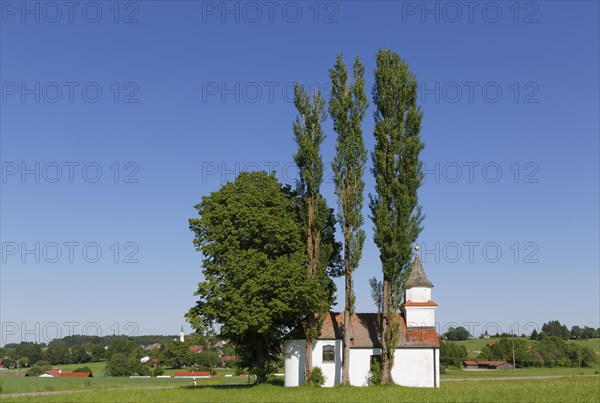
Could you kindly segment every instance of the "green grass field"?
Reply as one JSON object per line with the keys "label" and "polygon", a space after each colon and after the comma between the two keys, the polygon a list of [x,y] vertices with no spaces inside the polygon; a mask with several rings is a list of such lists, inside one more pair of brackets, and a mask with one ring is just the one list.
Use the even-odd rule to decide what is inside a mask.
{"label": "green grass field", "polygon": [[[97,376],[90,378],[54,378],[22,377],[0,376],[0,385],[2,388],[2,394],[54,391],[69,390],[96,389],[131,388],[142,388],[150,386],[156,387],[173,386],[183,386],[192,384],[192,380],[188,379],[164,379],[160,378],[140,379],[131,379],[127,377],[109,377]],[[244,385],[248,384],[248,378],[240,376],[225,377],[226,374],[234,374],[231,370],[218,371],[217,376],[207,379],[198,379],[197,382],[203,385]],[[62,366],[63,370],[68,366]]]}
{"label": "green grass field", "polygon": [[599,368],[572,368],[559,367],[555,368],[535,368],[517,368],[513,373],[513,369],[501,370],[455,370],[449,369],[441,375],[442,380],[446,378],[479,378],[518,377],[541,376],[572,376],[581,375],[592,375],[598,372]]}
{"label": "green grass field", "polygon": [[[86,366],[91,369],[95,378],[104,376],[104,372],[106,364],[106,362],[93,362],[95,363],[75,364],[55,365],[54,368],[59,368],[66,372],[71,372],[78,368]],[[164,371],[164,375],[172,375],[176,372],[181,371],[190,371],[190,369],[178,369],[166,368]],[[220,368],[216,370],[219,375],[234,374],[235,371],[230,369],[222,369]],[[17,369],[11,369],[0,372],[0,376],[5,372],[10,373],[15,372],[19,372]],[[21,368],[20,372],[26,372],[28,368]]]}
{"label": "green grass field", "polygon": [[396,386],[359,388],[353,387],[321,388],[308,387],[288,388],[278,385],[248,386],[244,385],[216,386],[204,385],[196,387],[188,386],[177,385],[173,388],[151,389],[151,387],[161,386],[162,382],[154,382],[144,385],[138,380],[129,380],[129,388],[116,390],[94,389],[81,392],[23,397],[3,397],[2,401],[35,402],[71,401],[78,402],[130,401],[213,401],[306,402],[337,401],[335,402],[374,401],[449,402],[487,402],[510,401],[545,402],[555,401],[566,402],[597,402],[600,397],[600,379],[596,375],[587,377],[569,377],[554,379],[443,382],[440,389],[418,388],[409,388]]}

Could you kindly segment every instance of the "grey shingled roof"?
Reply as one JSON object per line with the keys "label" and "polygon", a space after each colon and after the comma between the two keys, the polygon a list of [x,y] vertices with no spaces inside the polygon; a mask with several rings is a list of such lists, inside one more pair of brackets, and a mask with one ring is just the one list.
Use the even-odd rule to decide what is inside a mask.
{"label": "grey shingled roof", "polygon": [[420,287],[433,287],[433,285],[427,277],[426,275],[420,259],[418,255],[416,255],[414,262],[413,262],[409,276],[405,284],[405,288]]}

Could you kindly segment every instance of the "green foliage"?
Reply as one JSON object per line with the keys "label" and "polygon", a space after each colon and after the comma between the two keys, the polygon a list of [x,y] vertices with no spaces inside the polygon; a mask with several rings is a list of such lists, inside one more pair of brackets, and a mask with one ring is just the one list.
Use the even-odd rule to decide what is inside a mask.
{"label": "green foliage", "polygon": [[589,326],[584,326],[583,331],[582,329],[582,334],[581,338],[587,339],[592,338],[599,338],[600,336],[600,328],[596,329],[588,327]]}
{"label": "green foliage", "polygon": [[378,314],[382,314],[383,302],[383,283],[375,277],[369,278],[369,283],[371,291],[371,296],[375,304],[378,308]]}
{"label": "green foliage", "polygon": [[423,218],[419,204],[417,191],[423,178],[422,164],[418,157],[424,146],[420,138],[422,112],[417,103],[417,83],[415,75],[411,73],[406,63],[396,54],[387,49],[379,51],[376,57],[375,82],[372,92],[373,96],[375,125],[374,134],[376,142],[372,155],[373,167],[372,172],[375,178],[375,195],[370,195],[370,206],[374,227],[374,241],[379,249],[383,275],[382,300],[382,317],[380,329],[382,344],[382,383],[392,383],[391,372],[396,342],[399,336],[400,327],[395,314],[401,303],[404,285],[410,265],[413,245],[422,229],[420,225]]}
{"label": "green foliage", "polygon": [[[370,197],[370,204],[375,230],[374,238],[380,252],[384,277],[388,279],[394,284],[402,282],[393,288],[396,293],[401,293],[404,279],[402,275],[408,271],[413,251],[413,245],[422,229],[420,225],[423,218],[418,201],[417,191],[421,184],[423,176],[419,155],[424,146],[420,138],[422,112],[417,103],[417,83],[415,75],[411,73],[406,63],[396,54],[387,49],[378,51],[373,94],[375,109],[375,149],[372,156],[374,166],[372,171],[376,181],[376,195]],[[397,295],[394,299],[399,302]]]}
{"label": "green foliage", "polygon": [[132,366],[129,358],[126,354],[119,352],[114,352],[108,362],[107,361],[105,372],[113,376],[127,376],[132,375],[135,369],[135,364],[132,369]]}
{"label": "green foliage", "polygon": [[[530,366],[541,367],[577,367],[581,363],[581,367],[595,367],[598,362],[598,357],[595,352],[591,348],[574,343],[569,343],[558,337],[545,336],[538,342],[528,342],[524,338],[514,338],[515,352],[515,359],[517,367],[526,367]],[[512,363],[512,338],[504,338],[490,346],[486,346],[482,348],[478,359],[485,360],[505,360]]]}
{"label": "green foliage", "polygon": [[235,356],[236,354],[235,349],[229,344],[225,344],[222,349],[222,354],[226,356]]}
{"label": "green foliage", "polygon": [[573,367],[581,365],[583,367],[597,367],[599,359],[598,355],[590,347],[569,343],[567,353]]}
{"label": "green foliage", "polygon": [[13,358],[18,360],[23,357],[28,357],[30,363],[35,363],[42,359],[42,352],[41,345],[36,343],[27,342],[23,342],[15,347],[14,351],[15,355]]}
{"label": "green foliage", "polygon": [[490,346],[486,345],[482,349],[478,358],[482,360],[504,360],[508,362],[512,362],[513,353],[513,344],[514,342],[515,360],[516,366],[519,367],[529,366],[531,361],[529,350],[530,347],[526,339],[518,338],[504,338]]}
{"label": "green foliage", "polygon": [[2,364],[3,364],[5,368],[16,368],[18,363],[17,362],[17,361],[11,358],[3,358],[2,360]]}
{"label": "green foliage", "polygon": [[192,365],[194,362],[195,355],[189,350],[189,346],[185,343],[183,343],[178,340],[174,340],[162,346],[158,354],[158,357],[162,365],[173,368],[180,368]]}
{"label": "green foliage", "polygon": [[194,359],[194,364],[210,368],[221,366],[222,362],[217,352],[208,350],[209,351],[204,351],[194,354],[193,361]]}
{"label": "green foliage", "polygon": [[297,152],[293,157],[299,169],[299,180],[298,187],[300,194],[312,196],[319,194],[319,189],[323,180],[323,163],[320,154],[320,147],[325,137],[322,132],[321,123],[325,120],[326,116],[324,107],[325,103],[322,97],[320,91],[314,93],[312,103],[309,95],[306,92],[304,85],[297,83],[294,87],[294,102],[299,114],[293,125],[295,140],[298,146]]}
{"label": "green foliage", "polygon": [[69,351],[62,342],[58,343],[51,343],[48,348],[44,351],[43,355],[44,359],[48,361],[53,365],[67,364],[71,363],[71,356]]}
{"label": "green foliage", "polygon": [[325,378],[320,367],[317,366],[312,368],[311,375],[309,380],[309,384],[312,386],[322,386],[325,382]]}
{"label": "green foliage", "polygon": [[88,346],[88,350],[90,354],[90,361],[95,362],[101,361],[105,359],[105,355],[106,351],[105,346],[102,344],[91,344]]}
{"label": "green foliage", "polygon": [[355,83],[350,84],[347,71],[340,53],[337,57],[334,67],[329,71],[332,84],[329,105],[329,112],[333,120],[334,129],[337,133],[336,153],[332,166],[334,174],[335,192],[338,199],[338,210],[337,219],[343,231],[344,241],[344,264],[346,277],[350,275],[358,265],[361,258],[365,235],[361,227],[364,221],[362,213],[364,184],[363,175],[367,157],[367,153],[364,144],[361,125],[368,104],[364,89],[364,68],[358,56],[355,60],[353,70]]}
{"label": "green foliage", "polygon": [[381,360],[372,360],[370,364],[370,371],[368,381],[369,385],[377,385],[381,384]]}
{"label": "green foliage", "polygon": [[465,346],[456,344],[451,342],[445,342],[440,339],[440,365],[443,367],[451,367],[462,368],[462,361],[467,359],[468,354]]}
{"label": "green foliage", "polygon": [[[362,214],[364,183],[363,176],[367,155],[362,135],[362,122],[367,106],[367,100],[364,90],[364,67],[357,56],[354,65],[354,85],[349,82],[347,69],[343,62],[342,55],[338,54],[334,67],[329,71],[332,82],[331,95],[329,103],[329,112],[333,120],[334,129],[337,133],[336,153],[332,166],[334,174],[335,190],[338,203],[338,212],[337,219],[342,229],[344,242],[345,304],[345,323],[349,322],[350,315],[354,314],[355,298],[353,288],[352,273],[357,268],[361,258],[365,235],[362,225],[364,220]],[[343,384],[349,384],[349,360],[350,328],[344,330],[344,341],[342,379]]]}
{"label": "green foliage", "polygon": [[27,370],[27,375],[30,376],[37,376],[42,373],[51,369],[52,369],[52,366],[47,362],[42,361],[38,361],[37,363]]}
{"label": "green foliage", "polygon": [[582,338],[583,334],[583,330],[578,326],[576,325],[571,328],[570,335],[571,339],[577,339]]}
{"label": "green foliage", "polygon": [[[321,125],[326,117],[324,106],[325,102],[319,90],[314,92],[312,98],[306,92],[304,85],[296,84],[294,88],[294,104],[299,114],[293,124],[294,138],[297,145],[297,150],[294,159],[298,168],[299,176],[296,187],[299,198],[300,223],[302,223],[307,259],[307,277],[306,282],[312,284],[311,289],[312,297],[315,303],[312,309],[306,312],[306,319],[303,323],[308,344],[317,337],[321,327],[324,313],[328,311],[334,297],[334,285],[327,276],[328,259],[324,254],[331,254],[332,248],[321,248],[325,244],[322,231],[327,222],[329,209],[324,199],[320,193],[320,187],[323,181],[323,163],[320,152],[320,148],[324,138]],[[306,359],[306,376],[308,381],[311,370],[311,361]],[[333,221],[329,227],[332,236],[335,227]]]}
{"label": "green foliage", "polygon": [[544,323],[542,327],[542,332],[544,332],[547,336],[563,338],[562,339],[567,341],[570,337],[570,332],[566,326],[561,324],[557,319],[553,321],[549,321],[548,323]]}
{"label": "green foliage", "polygon": [[143,364],[139,363],[141,364],[136,364],[136,369],[135,371],[138,375],[143,376],[151,376],[152,372],[151,368],[147,365]]}
{"label": "green foliage", "polygon": [[530,339],[533,340],[538,340],[539,338],[539,334],[536,329],[534,329],[531,334]]}
{"label": "green foliage", "polygon": [[160,366],[158,366],[152,370],[152,376],[156,377],[164,374],[164,369]]}
{"label": "green foliage", "polygon": [[99,336],[75,335],[70,335],[64,337],[60,339],[56,339],[50,342],[49,342],[48,346],[51,346],[55,343],[60,343],[60,345],[66,348],[70,348],[76,345],[91,344],[103,344],[103,338]]}
{"label": "green foliage", "polygon": [[88,366],[83,366],[85,367],[79,367],[73,370],[73,372],[77,372],[75,373],[82,372],[88,372],[93,373],[92,369]]}
{"label": "green foliage", "polygon": [[242,172],[234,182],[225,184],[220,190],[204,197],[196,207],[201,218],[190,219],[190,228],[196,235],[194,242],[197,248],[203,255],[204,278],[195,294],[200,298],[186,315],[191,324],[201,333],[211,328],[214,322],[221,324],[221,335],[235,344],[239,363],[256,373],[258,382],[263,382],[272,370],[272,366],[281,350],[281,341],[286,333],[323,302],[320,295],[314,295],[315,282],[307,281],[306,268],[306,249],[303,239],[302,227],[298,220],[294,202],[281,187],[274,175],[263,172]]}
{"label": "green foliage", "polygon": [[455,341],[468,340],[470,335],[468,331],[463,327],[458,327],[456,328],[450,327],[448,331],[444,334],[444,337],[448,340]]}
{"label": "green foliage", "polygon": [[115,337],[107,349],[105,355],[110,360],[114,354],[118,353],[123,354],[127,356],[133,355],[136,359],[143,357],[144,353],[141,347],[132,340],[124,336]]}
{"label": "green foliage", "polygon": [[80,344],[72,347],[71,348],[71,363],[86,363],[91,361],[91,357],[84,346]]}

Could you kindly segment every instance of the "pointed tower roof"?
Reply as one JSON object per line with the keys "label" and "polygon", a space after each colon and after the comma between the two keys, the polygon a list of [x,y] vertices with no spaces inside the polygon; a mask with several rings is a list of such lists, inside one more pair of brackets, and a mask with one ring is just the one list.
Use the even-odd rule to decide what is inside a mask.
{"label": "pointed tower roof", "polygon": [[414,249],[416,249],[417,253],[413,262],[409,276],[405,284],[405,289],[416,287],[428,287],[430,288],[434,286],[427,277],[418,254],[418,246]]}
{"label": "pointed tower roof", "polygon": [[183,327],[182,325],[181,328],[180,333],[183,333],[184,332]]}

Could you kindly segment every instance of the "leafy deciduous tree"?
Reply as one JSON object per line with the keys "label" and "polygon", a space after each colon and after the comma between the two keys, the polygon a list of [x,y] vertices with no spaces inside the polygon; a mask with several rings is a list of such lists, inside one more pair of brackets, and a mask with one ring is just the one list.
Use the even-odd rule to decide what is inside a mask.
{"label": "leafy deciduous tree", "polygon": [[454,367],[460,368],[463,360],[467,359],[467,351],[465,346],[456,344],[451,342],[445,342],[440,339],[440,365],[443,367],[453,366]]}
{"label": "leafy deciduous tree", "polygon": [[162,364],[172,368],[180,368],[191,365],[194,357],[187,344],[183,343],[178,340],[174,340],[163,346],[160,350],[158,356]]}
{"label": "leafy deciduous tree", "polygon": [[446,339],[453,341],[465,340],[469,340],[468,339],[470,335],[468,331],[468,330],[461,326],[460,326],[456,328],[451,327],[444,335]]}
{"label": "leafy deciduous tree", "polygon": [[570,333],[566,325],[562,325],[559,320],[553,320],[543,324],[542,330],[546,335],[551,336],[562,338],[564,340],[568,340],[570,337]]}
{"label": "leafy deciduous tree", "polygon": [[200,283],[196,295],[200,298],[185,316],[198,332],[202,333],[216,323],[220,324],[220,335],[235,344],[239,366],[251,369],[257,376],[257,383],[264,382],[281,352],[281,342],[284,336],[320,304],[312,289],[313,284],[306,281],[306,248],[294,201],[278,182],[274,175],[263,172],[243,172],[232,182],[226,184],[218,191],[204,197],[196,207],[200,217],[189,220],[190,228],[195,234],[194,244],[203,255],[203,272],[205,280]]}

